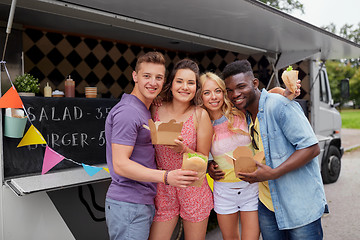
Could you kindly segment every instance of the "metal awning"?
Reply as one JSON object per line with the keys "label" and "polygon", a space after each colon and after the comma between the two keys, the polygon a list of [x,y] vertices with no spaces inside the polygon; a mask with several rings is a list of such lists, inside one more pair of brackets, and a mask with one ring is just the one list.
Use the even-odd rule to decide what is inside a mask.
{"label": "metal awning", "polygon": [[[14,23],[46,29],[110,39],[189,52],[199,52],[214,49],[220,49],[247,54],[262,53],[266,52],[271,53],[296,52],[304,56],[311,52],[316,52],[318,58],[325,59],[356,58],[360,57],[360,45],[345,39],[256,1],[250,0],[199,0],[195,1],[189,0],[174,1],[164,0],[132,0],[70,0],[66,1],[44,0],[18,0]],[[7,21],[11,0],[0,0],[0,20]]]}

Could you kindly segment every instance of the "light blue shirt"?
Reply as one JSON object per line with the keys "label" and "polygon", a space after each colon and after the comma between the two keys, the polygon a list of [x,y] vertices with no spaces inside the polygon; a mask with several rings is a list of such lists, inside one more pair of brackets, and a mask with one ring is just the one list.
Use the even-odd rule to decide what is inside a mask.
{"label": "light blue shirt", "polygon": [[[297,150],[306,148],[318,143],[317,139],[308,120],[305,116],[300,106],[296,101],[292,101],[278,94],[272,94],[262,89],[259,105],[259,111],[257,116],[259,121],[261,138],[263,143],[266,161],[266,165],[275,168],[285,161]],[[316,157],[304,166],[288,173],[275,180],[269,180],[269,186],[278,226],[280,230],[288,229],[292,229],[306,225],[320,218],[324,212],[326,204],[325,194],[319,166],[318,157]]]}

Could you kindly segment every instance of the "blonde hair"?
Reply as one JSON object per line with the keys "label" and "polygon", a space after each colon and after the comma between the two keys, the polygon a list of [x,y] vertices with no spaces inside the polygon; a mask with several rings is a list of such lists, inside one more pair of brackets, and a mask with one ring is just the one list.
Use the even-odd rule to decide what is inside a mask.
{"label": "blonde hair", "polygon": [[198,105],[208,111],[208,110],[204,105],[202,98],[203,87],[206,82],[206,81],[210,80],[215,81],[221,90],[222,90],[224,98],[224,103],[222,107],[221,108],[223,114],[228,120],[228,129],[233,132],[243,132],[241,129],[235,128],[233,127],[234,121],[234,116],[239,116],[239,117],[244,119],[245,121],[245,114],[234,107],[229,98],[227,94],[226,87],[224,82],[217,74],[210,72],[206,72],[200,76],[199,82],[200,84],[200,94],[197,95],[197,101]]}

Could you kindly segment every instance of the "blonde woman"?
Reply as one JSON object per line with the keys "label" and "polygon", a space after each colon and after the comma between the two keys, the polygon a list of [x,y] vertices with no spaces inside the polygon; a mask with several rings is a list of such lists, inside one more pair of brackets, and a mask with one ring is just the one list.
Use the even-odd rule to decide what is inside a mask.
{"label": "blonde woman", "polygon": [[224,177],[220,180],[214,181],[214,209],[217,214],[218,221],[224,240],[231,239],[240,239],[239,226],[240,219],[242,228],[241,234],[241,239],[259,239],[259,229],[257,207],[258,209],[258,184],[250,184],[241,180],[235,176],[233,165],[224,154],[232,155],[233,151],[239,146],[249,146],[251,149],[251,141],[248,133],[246,120],[244,114],[233,107],[227,96],[225,85],[223,80],[215,74],[209,72],[204,74],[200,77],[201,91],[200,101],[202,105],[208,112],[212,121],[214,133],[211,149],[211,153],[216,163],[224,173]]}

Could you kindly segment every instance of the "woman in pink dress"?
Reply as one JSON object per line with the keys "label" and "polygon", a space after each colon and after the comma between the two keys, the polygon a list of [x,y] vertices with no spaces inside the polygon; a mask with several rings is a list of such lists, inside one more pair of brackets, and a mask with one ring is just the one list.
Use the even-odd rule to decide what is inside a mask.
{"label": "woman in pink dress", "polygon": [[[174,68],[170,74],[163,90],[164,96],[164,101],[160,107],[155,107],[151,110],[155,121],[160,121],[167,122],[172,119],[184,123],[180,139],[174,140],[177,146],[173,147],[159,145],[155,145],[157,165],[159,169],[169,170],[169,171],[181,168],[183,157],[183,153],[191,153],[196,152],[208,156],[212,140],[213,130],[208,113],[202,108],[196,107],[194,101],[196,93],[199,88],[199,69],[197,64],[193,61],[188,59],[184,59],[175,64]],[[207,224],[211,209],[213,208],[213,200],[212,193],[205,178],[200,187],[189,187],[182,189],[159,183],[155,200],[156,214],[151,228],[150,239],[170,239],[173,231],[178,221],[179,214],[183,220],[185,239],[197,240],[201,240],[205,239]]]}

